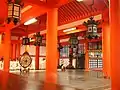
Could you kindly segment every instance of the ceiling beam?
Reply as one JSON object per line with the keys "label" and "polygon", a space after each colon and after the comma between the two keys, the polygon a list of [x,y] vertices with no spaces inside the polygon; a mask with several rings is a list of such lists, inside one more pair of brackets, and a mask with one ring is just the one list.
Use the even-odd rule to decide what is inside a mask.
{"label": "ceiling beam", "polygon": [[50,6],[43,0],[44,1],[40,0],[22,0],[23,3],[27,3],[32,4],[39,6],[45,7],[46,8]]}
{"label": "ceiling beam", "polygon": [[[70,23],[59,26],[58,25],[58,30],[61,30],[69,28],[79,26],[77,25],[82,25],[84,21],[86,21],[90,18],[87,18],[83,19]],[[102,18],[101,14],[100,13],[95,16],[94,17],[95,20],[101,20]],[[41,31],[41,34],[46,34],[46,30],[42,30],[44,31]]]}
{"label": "ceiling beam", "polygon": [[71,2],[69,1],[74,1],[72,0],[22,0],[22,2],[28,2],[32,4],[39,5],[37,6],[42,6],[50,8],[55,7],[60,7],[60,6],[65,4],[69,2],[67,1]]}
{"label": "ceiling beam", "polygon": [[6,1],[8,0],[0,0],[0,24],[4,23],[5,19],[6,21],[7,15],[7,5]]}
{"label": "ceiling beam", "polygon": [[[86,18],[76,21],[66,24],[58,26],[58,30],[63,30],[68,28],[80,26],[77,28],[82,29],[85,27],[81,26],[78,25],[82,25],[84,21],[86,21],[90,18]],[[102,18],[101,13],[100,15],[100,11],[98,14],[96,13],[98,15],[94,16],[95,21],[96,20],[101,20]],[[45,33],[46,35],[46,30],[43,30],[39,32],[44,35]],[[34,33],[34,32],[30,34],[29,35],[35,34]]]}

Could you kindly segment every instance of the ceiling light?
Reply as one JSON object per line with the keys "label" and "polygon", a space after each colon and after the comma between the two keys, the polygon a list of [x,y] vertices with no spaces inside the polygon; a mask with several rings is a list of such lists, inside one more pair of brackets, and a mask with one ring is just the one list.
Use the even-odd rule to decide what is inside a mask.
{"label": "ceiling light", "polygon": [[66,32],[66,34],[70,34],[80,32],[82,30],[78,29],[77,30]]}
{"label": "ceiling light", "polygon": [[82,0],[75,0],[78,2],[84,1]]}
{"label": "ceiling light", "polygon": [[63,32],[67,32],[71,31],[76,30],[76,27],[72,28],[71,28],[64,30],[63,31]]}
{"label": "ceiling light", "polygon": [[33,18],[29,20],[24,23],[24,25],[29,25],[38,21],[37,20],[36,18]]}
{"label": "ceiling light", "polygon": [[33,7],[30,5],[29,5],[27,6],[21,10],[21,13],[23,13],[27,11]]}

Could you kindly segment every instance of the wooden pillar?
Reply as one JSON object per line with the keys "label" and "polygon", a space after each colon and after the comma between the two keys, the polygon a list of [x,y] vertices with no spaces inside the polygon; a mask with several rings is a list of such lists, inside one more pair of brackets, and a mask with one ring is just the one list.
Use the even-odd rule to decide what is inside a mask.
{"label": "wooden pillar", "polygon": [[35,69],[38,70],[39,70],[39,50],[40,46],[36,46],[36,54],[35,65]]}
{"label": "wooden pillar", "polygon": [[5,28],[6,29],[4,43],[4,49],[5,47],[4,56],[4,71],[9,72],[10,61],[10,57],[11,53],[10,55],[11,51],[11,29],[10,31],[11,27],[10,25],[6,25]]}
{"label": "wooden pillar", "polygon": [[86,41],[85,44],[85,71],[89,71],[89,58],[88,45],[88,41]]}
{"label": "wooden pillar", "polygon": [[103,20],[102,25],[102,46],[103,60],[103,73],[105,78],[110,78],[110,31],[109,18],[109,9],[107,9],[103,11],[102,16],[102,22]]}
{"label": "wooden pillar", "polygon": [[46,43],[46,82],[55,83],[57,83],[57,70],[58,58],[57,51],[58,53],[57,46],[57,33],[58,19],[58,9],[56,8],[54,8],[50,10],[47,12],[47,28]]}
{"label": "wooden pillar", "polygon": [[111,50],[110,54],[111,58],[110,56],[111,60],[111,80],[112,90],[120,90],[120,0],[110,0],[110,28],[111,32],[110,37],[110,48],[111,46],[110,50],[111,48],[110,52]]}

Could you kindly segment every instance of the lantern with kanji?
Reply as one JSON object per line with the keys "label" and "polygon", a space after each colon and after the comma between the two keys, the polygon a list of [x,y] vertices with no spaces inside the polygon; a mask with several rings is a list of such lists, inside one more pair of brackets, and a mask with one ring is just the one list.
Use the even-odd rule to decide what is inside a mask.
{"label": "lantern with kanji", "polygon": [[35,38],[35,42],[34,45],[36,46],[40,46],[42,43],[42,38],[44,37],[40,35],[40,32],[37,32],[35,36],[34,34]]}
{"label": "lantern with kanji", "polygon": [[97,39],[99,36],[98,31],[97,33],[98,27],[98,25],[101,23],[99,21],[95,21],[93,17],[91,17],[89,21],[88,19],[88,21],[83,23],[83,25],[85,25],[87,27],[86,38],[91,39]]}
{"label": "lantern with kanji", "polygon": [[70,46],[72,48],[76,47],[77,44],[78,46],[79,41],[77,36],[74,35],[76,34],[72,34],[69,40]]}
{"label": "lantern with kanji", "polygon": [[22,45],[30,45],[30,40],[27,36],[23,38],[22,39]]}

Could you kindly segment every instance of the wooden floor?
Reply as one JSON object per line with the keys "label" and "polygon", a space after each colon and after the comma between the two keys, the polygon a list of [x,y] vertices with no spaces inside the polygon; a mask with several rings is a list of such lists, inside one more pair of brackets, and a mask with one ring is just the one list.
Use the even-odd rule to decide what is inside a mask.
{"label": "wooden floor", "polygon": [[79,89],[67,87],[54,84],[50,84],[34,80],[29,79],[31,78],[27,78],[17,75],[8,73],[1,71],[0,72],[0,90],[81,90],[83,89]]}

